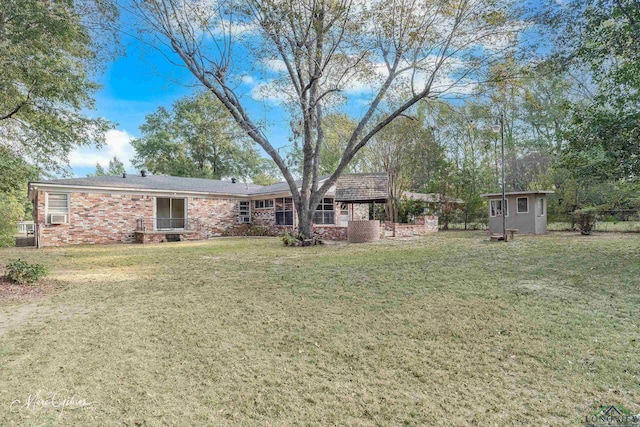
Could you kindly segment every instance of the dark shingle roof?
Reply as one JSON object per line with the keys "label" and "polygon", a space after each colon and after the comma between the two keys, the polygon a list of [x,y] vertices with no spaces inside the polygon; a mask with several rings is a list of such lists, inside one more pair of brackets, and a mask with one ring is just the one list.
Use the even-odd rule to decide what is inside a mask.
{"label": "dark shingle roof", "polygon": [[[57,179],[33,182],[36,187],[37,184],[60,185],[78,187],[100,187],[118,189],[132,189],[165,191],[170,192],[193,192],[230,195],[255,195],[280,193],[289,191],[289,186],[285,181],[266,186],[200,178],[192,178],[156,175],[148,175],[144,177],[137,175],[127,175],[127,177],[117,176],[106,176]],[[336,198],[341,201],[366,202],[387,200],[388,182],[385,174],[350,174],[339,177],[336,186]],[[320,181],[325,179],[329,176],[321,176]]]}
{"label": "dark shingle roof", "polygon": [[165,190],[168,191],[182,191],[239,195],[246,195],[264,187],[255,184],[235,183],[226,181],[198,178],[191,178],[156,175],[148,175],[145,177],[138,175],[127,175],[127,177],[117,176],[106,176],[60,179],[56,179],[36,182],[32,183],[36,185],[39,183],[48,184],[54,184],[83,187],[100,187],[134,189]]}
{"label": "dark shingle roof", "polygon": [[349,174],[341,176],[337,181],[336,186],[336,201],[347,202],[358,202],[362,203],[381,202],[385,202],[388,198],[388,178],[386,174],[376,173],[369,173],[367,174]]}
{"label": "dark shingle roof", "polygon": [[[253,195],[266,194],[270,194],[282,192],[288,192],[290,191],[288,183],[286,181],[282,181],[268,186],[265,186],[253,191],[251,194]],[[329,175],[318,176],[318,181],[322,181],[329,177]],[[299,186],[301,186],[302,182],[301,180],[297,180],[296,183]]]}

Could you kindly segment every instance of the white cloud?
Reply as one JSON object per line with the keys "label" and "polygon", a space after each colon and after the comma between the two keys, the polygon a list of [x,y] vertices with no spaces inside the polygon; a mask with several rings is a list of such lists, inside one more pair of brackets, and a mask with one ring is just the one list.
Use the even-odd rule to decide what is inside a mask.
{"label": "white cloud", "polygon": [[277,83],[273,80],[268,80],[268,81],[259,83],[254,86],[251,91],[251,96],[254,100],[261,101],[269,101],[276,104],[280,104],[292,99],[293,95],[288,93],[282,85]]}
{"label": "white cloud", "polygon": [[75,150],[70,153],[69,162],[72,167],[93,167],[99,162],[103,167],[107,167],[110,160],[115,156],[124,163],[125,168],[129,170],[132,168],[130,161],[134,154],[134,150],[130,142],[134,138],[125,130],[120,130],[114,129],[106,132],[106,144],[100,149],[87,147]]}
{"label": "white cloud", "polygon": [[255,80],[254,79],[251,75],[247,74],[246,74],[241,77],[241,82],[244,84],[251,85],[253,84]]}
{"label": "white cloud", "polygon": [[280,59],[270,59],[264,61],[265,66],[270,70],[274,72],[278,72],[279,73],[284,72],[287,70],[286,65],[284,61]]}
{"label": "white cloud", "polygon": [[245,22],[231,21],[226,19],[222,19],[217,22],[217,24],[213,30],[213,34],[215,35],[238,36],[253,33],[257,31],[259,27],[257,22]]}

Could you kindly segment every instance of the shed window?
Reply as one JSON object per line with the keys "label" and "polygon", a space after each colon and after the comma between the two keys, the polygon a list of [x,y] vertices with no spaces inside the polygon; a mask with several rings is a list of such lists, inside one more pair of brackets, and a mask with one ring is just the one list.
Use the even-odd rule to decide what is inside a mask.
{"label": "shed window", "polygon": [[313,222],[316,224],[335,224],[334,200],[331,198],[324,198],[318,206],[314,214]]}
{"label": "shed window", "polygon": [[293,202],[292,198],[277,198],[275,201],[275,213],[276,225],[281,225],[292,226],[294,222],[293,211]]}
{"label": "shed window", "polygon": [[527,213],[529,212],[528,203],[528,197],[520,197],[518,198],[517,199],[517,213]]}
{"label": "shed window", "polygon": [[[500,199],[493,199],[495,200],[490,200],[490,215],[491,217],[495,217],[502,216],[502,200]],[[509,200],[505,199],[505,216],[507,217],[509,216],[508,201]]]}
{"label": "shed window", "polygon": [[251,221],[250,202],[248,201],[239,201],[239,207],[238,222],[243,223],[250,223]]}
{"label": "shed window", "polygon": [[69,223],[69,193],[48,193],[47,198],[46,221],[48,224],[57,223]]}

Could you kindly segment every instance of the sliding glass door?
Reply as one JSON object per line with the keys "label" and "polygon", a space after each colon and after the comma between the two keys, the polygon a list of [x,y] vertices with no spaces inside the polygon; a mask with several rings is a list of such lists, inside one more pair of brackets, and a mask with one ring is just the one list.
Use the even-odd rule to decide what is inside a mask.
{"label": "sliding glass door", "polygon": [[156,200],[156,228],[160,230],[167,229],[184,229],[186,224],[186,219],[185,198],[164,198],[158,197]]}

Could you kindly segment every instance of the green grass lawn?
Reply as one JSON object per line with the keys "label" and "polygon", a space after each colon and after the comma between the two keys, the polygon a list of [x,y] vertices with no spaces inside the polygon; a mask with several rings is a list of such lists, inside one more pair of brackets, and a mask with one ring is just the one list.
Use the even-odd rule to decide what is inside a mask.
{"label": "green grass lawn", "polygon": [[[640,221],[620,221],[616,222],[598,221],[594,225],[594,230],[599,231],[628,232],[640,232]],[[553,231],[562,231],[571,229],[571,222],[550,222],[548,225],[548,230]]]}
{"label": "green grass lawn", "polygon": [[[60,290],[33,302],[0,306],[0,425],[151,426],[412,425],[579,425],[601,405],[621,405],[634,413],[640,412],[640,235],[610,233],[585,237],[562,233],[536,237],[519,236],[509,244],[488,242],[484,233],[444,233],[416,240],[388,240],[375,244],[285,248],[274,238],[234,238],[188,243],[0,251],[0,264],[17,257],[46,264]],[[91,406],[69,404],[63,412],[44,403],[28,405],[29,395],[43,397],[57,392],[57,399],[85,399]]]}

